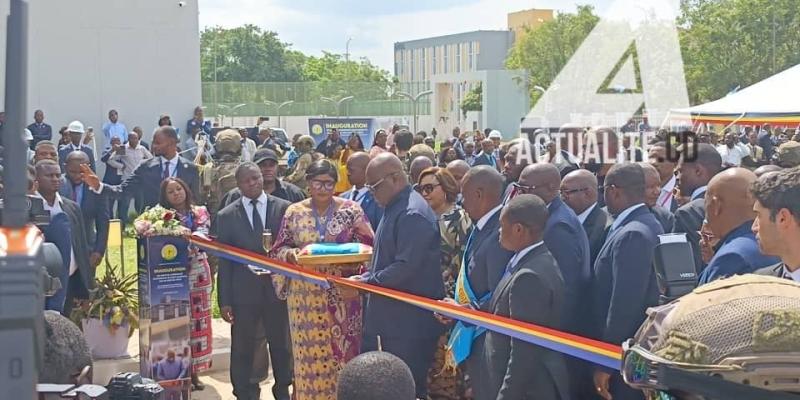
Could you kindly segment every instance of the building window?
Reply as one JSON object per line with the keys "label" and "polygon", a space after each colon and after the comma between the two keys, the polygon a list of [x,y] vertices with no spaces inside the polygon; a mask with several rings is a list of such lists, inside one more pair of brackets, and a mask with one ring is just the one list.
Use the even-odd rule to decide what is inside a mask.
{"label": "building window", "polygon": [[428,66],[426,62],[426,54],[428,50],[427,48],[423,48],[422,50],[421,48],[421,63],[420,61],[421,69],[421,78],[424,82],[427,78],[427,70]]}
{"label": "building window", "polygon": [[416,72],[415,69],[416,69],[415,60],[415,53],[414,55],[415,50],[413,48],[410,52],[410,68],[409,66],[410,74],[410,80],[414,82]]}
{"label": "building window", "polygon": [[443,73],[445,73],[446,74],[450,72],[449,65],[449,45],[445,45],[444,47],[443,45]]}
{"label": "building window", "polygon": [[397,74],[400,79],[404,79],[403,72],[403,64],[404,56],[403,58],[404,51],[402,50],[398,52],[397,51],[396,72]]}
{"label": "building window", "polygon": [[455,67],[456,71],[454,72],[460,73],[462,65],[461,66],[462,59],[461,55],[462,51],[462,46],[460,42],[459,44],[457,44],[455,49],[456,51],[455,63]]}
{"label": "building window", "polygon": [[472,71],[476,70],[475,62],[474,47],[474,42],[470,41],[468,45],[468,71]]}
{"label": "building window", "polygon": [[437,66],[437,57],[438,47],[434,47],[430,50],[432,50],[432,54],[431,69],[432,75],[434,75],[438,73]]}

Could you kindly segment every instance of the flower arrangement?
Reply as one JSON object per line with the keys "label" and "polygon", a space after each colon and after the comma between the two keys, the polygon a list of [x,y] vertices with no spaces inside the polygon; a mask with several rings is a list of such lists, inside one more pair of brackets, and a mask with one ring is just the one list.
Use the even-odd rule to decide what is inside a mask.
{"label": "flower arrangement", "polygon": [[171,236],[184,236],[192,233],[189,229],[183,226],[179,220],[175,211],[165,208],[160,205],[157,205],[144,211],[134,222],[134,228],[138,236],[143,237],[158,236],[162,235]]}
{"label": "flower arrangement", "polygon": [[106,271],[103,279],[96,279],[96,288],[91,290],[89,300],[77,300],[76,305],[70,316],[71,320],[81,327],[81,320],[94,319],[101,320],[103,324],[113,335],[120,327],[127,326],[129,338],[138,326],[138,275],[134,273],[124,276],[106,260]]}

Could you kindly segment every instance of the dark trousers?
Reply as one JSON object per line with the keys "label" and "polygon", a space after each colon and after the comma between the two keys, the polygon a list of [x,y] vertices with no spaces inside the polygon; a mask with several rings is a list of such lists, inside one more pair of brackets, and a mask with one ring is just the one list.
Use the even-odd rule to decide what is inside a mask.
{"label": "dark trousers", "polygon": [[89,299],[89,294],[87,288],[86,288],[81,275],[80,270],[79,270],[69,277],[66,292],[66,299],[64,303],[62,315],[63,315],[69,318],[72,310],[75,305],[75,300],[82,299]]}
{"label": "dark trousers", "polygon": [[[231,360],[230,373],[233,392],[237,399],[244,400],[258,400],[260,396],[259,380],[250,378],[256,375],[258,371],[254,371],[254,366],[258,367],[262,365],[262,360],[255,360],[256,355],[260,353],[258,349],[264,335],[268,343],[269,351],[275,383],[272,393],[287,392],[292,380],[292,357],[288,323],[288,310],[285,302],[267,302],[263,305],[245,305],[233,306],[234,322],[231,327]],[[269,362],[265,360],[267,369]]]}
{"label": "dark trousers", "polygon": [[[404,361],[411,371],[415,382],[416,397],[423,399],[427,397],[427,380],[428,372],[433,361],[438,342],[439,337],[425,338],[414,338],[410,339],[400,338],[391,338],[381,337],[381,349],[398,357]],[[365,335],[362,342],[361,352],[376,351],[378,348],[377,337]]]}

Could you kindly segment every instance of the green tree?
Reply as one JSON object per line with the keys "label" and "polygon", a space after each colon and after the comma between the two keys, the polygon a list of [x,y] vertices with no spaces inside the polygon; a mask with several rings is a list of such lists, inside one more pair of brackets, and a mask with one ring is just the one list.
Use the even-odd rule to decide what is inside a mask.
{"label": "green tree", "polygon": [[559,13],[553,20],[545,22],[536,29],[527,28],[524,34],[516,42],[506,60],[506,66],[510,69],[525,69],[529,71],[531,103],[535,103],[542,94],[538,91],[533,89],[534,86],[548,87],[598,22],[599,18],[594,12],[594,8],[588,5],[578,6],[576,13]]}
{"label": "green tree", "polygon": [[682,0],[679,21],[680,39],[687,84],[691,102],[695,104],[718,99],[738,86],[743,88],[766,78],[800,62],[800,2],[795,0]]}
{"label": "green tree", "polygon": [[265,31],[254,25],[250,24],[230,29],[225,29],[220,27],[208,28],[201,33],[201,76],[203,81],[210,82],[215,80],[220,81],[248,82],[279,81],[289,82],[302,80],[302,71],[305,58],[301,53],[289,50],[289,44],[280,41],[275,32]]}
{"label": "green tree", "polygon": [[483,111],[482,94],[482,86],[483,85],[479,84],[468,92],[464,97],[460,105],[463,114],[465,119],[468,111]]}

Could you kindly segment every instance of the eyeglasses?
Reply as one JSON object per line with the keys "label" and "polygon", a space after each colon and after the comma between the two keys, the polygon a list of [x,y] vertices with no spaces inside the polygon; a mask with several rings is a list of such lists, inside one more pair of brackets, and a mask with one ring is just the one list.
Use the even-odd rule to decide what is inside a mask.
{"label": "eyeglasses", "polygon": [[579,188],[577,189],[560,189],[560,194],[563,196],[569,196],[569,195],[581,192],[587,191],[589,188]]}
{"label": "eyeglasses", "polygon": [[369,192],[374,193],[380,185],[384,183],[386,180],[401,172],[397,171],[399,172],[394,172],[389,174],[375,183],[370,185],[371,184],[366,184],[364,185],[367,189]]}
{"label": "eyeglasses", "polygon": [[536,189],[536,185],[531,185],[529,186],[520,184],[516,182],[514,182],[513,184],[512,182],[512,187],[519,193],[523,193],[527,194],[531,192]]}
{"label": "eyeglasses", "polygon": [[436,187],[440,186],[440,184],[429,184],[421,185],[417,184],[415,185],[414,186],[414,190],[423,195],[429,195],[434,191]]}
{"label": "eyeglasses", "polygon": [[312,180],[309,182],[311,188],[318,191],[321,190],[331,191],[334,190],[336,183],[335,181],[326,181],[316,180]]}

